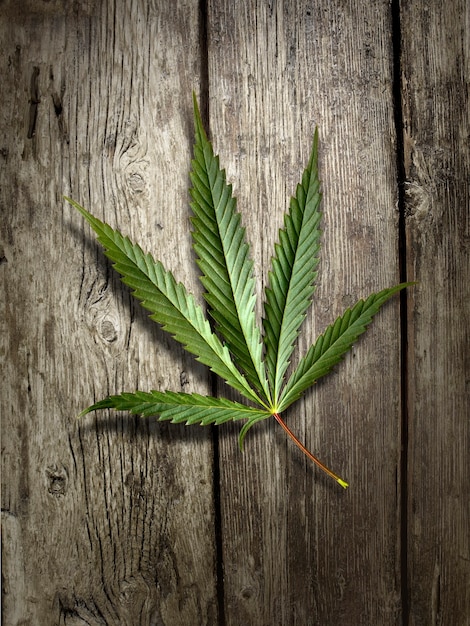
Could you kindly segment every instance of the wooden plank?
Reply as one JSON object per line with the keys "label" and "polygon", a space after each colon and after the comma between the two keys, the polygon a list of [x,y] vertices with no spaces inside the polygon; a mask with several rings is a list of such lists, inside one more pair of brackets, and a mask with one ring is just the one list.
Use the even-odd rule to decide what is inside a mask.
{"label": "wooden plank", "polygon": [[[398,222],[392,84],[391,9],[389,3],[280,1],[236,3],[214,0],[208,2],[209,44],[210,123],[216,148],[234,188],[252,246],[259,280],[266,281],[268,264],[282,216],[308,159],[315,123],[320,129],[321,174],[324,189],[323,252],[314,311],[308,315],[299,351],[303,354],[316,335],[359,298],[398,281]],[[243,456],[238,452],[235,427],[220,428],[221,494],[226,624],[261,624],[400,624],[399,494],[400,408],[399,311],[397,300],[390,304],[340,368],[287,414],[288,423],[309,448],[352,484],[346,493],[312,466],[272,422],[249,432]]]}
{"label": "wooden plank", "polygon": [[469,459],[469,411],[470,245],[470,156],[468,139],[470,135],[468,90],[470,74],[469,57],[469,4],[463,0],[444,4],[415,1],[401,5],[402,37],[402,55],[406,197],[407,266],[409,276],[419,281],[419,286],[409,294],[409,479],[408,512],[409,597],[410,625],[469,624],[470,620]]}
{"label": "wooden plank", "polygon": [[198,87],[199,65],[198,1],[163,2],[102,2],[2,3],[1,28],[2,89],[1,138],[2,272],[4,284],[2,345],[3,377],[8,386],[2,391],[3,461],[2,511],[4,592],[2,613],[4,624],[213,624],[217,622],[211,440],[208,430],[186,429],[121,416],[89,416],[77,422],[76,415],[90,402],[114,391],[163,388],[207,391],[207,373],[156,328],[120,284],[80,216],[61,199],[67,193],[150,249],[191,286],[196,276],[188,268],[191,259],[187,191],[192,137],[191,90]]}

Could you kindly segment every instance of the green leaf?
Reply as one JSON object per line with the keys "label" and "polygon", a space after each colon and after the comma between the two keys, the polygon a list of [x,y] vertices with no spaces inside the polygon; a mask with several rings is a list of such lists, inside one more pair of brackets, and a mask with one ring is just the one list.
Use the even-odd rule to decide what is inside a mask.
{"label": "green leaf", "polygon": [[197,103],[194,97],[194,113],[196,132],[196,140],[190,177],[193,185],[190,191],[193,201],[191,206],[195,215],[192,219],[194,248],[197,255],[197,263],[203,274],[201,279],[206,291],[204,296],[210,307],[210,313],[216,323],[216,329],[221,334],[239,366],[250,382],[265,400],[269,402],[270,396],[262,354],[263,347],[255,316],[255,283],[253,273],[253,264],[240,215],[236,210],[236,201],[232,195],[232,187],[226,183],[225,171],[220,169],[218,157],[214,155],[213,150],[204,130]]}
{"label": "green leaf", "polygon": [[179,392],[163,391],[156,391],[144,392],[138,391],[134,393],[125,393],[111,396],[96,403],[83,411],[81,416],[93,411],[104,409],[112,409],[129,412],[143,417],[158,416],[160,421],[169,420],[173,423],[197,424],[204,425],[214,424],[218,425],[228,421],[245,419],[250,420],[255,420],[265,419],[271,415],[268,411],[250,407],[226,399]]}
{"label": "green leaf", "polygon": [[302,323],[311,301],[319,258],[320,242],[320,231],[318,227],[321,217],[319,209],[321,197],[317,163],[318,159],[318,132],[316,129],[309,163],[302,176],[302,183],[297,186],[296,196],[291,199],[290,210],[284,220],[284,227],[279,234],[279,242],[275,247],[275,256],[272,261],[272,270],[269,275],[269,287],[266,292],[264,327],[266,350],[266,358],[269,381],[273,390],[274,404],[278,401],[283,380]]}
{"label": "green leaf", "polygon": [[[296,445],[315,463],[343,487],[348,485],[305,448],[279,415],[318,380],[335,366],[372,321],[373,317],[390,297],[411,283],[404,283],[372,295],[349,309],[324,332],[301,360],[286,384],[284,379],[300,329],[313,294],[318,262],[320,232],[319,228],[321,195],[317,169],[318,135],[316,130],[310,158],[280,231],[269,277],[263,321],[264,340],[256,323],[255,308],[255,284],[250,250],[232,192],[204,130],[195,97],[194,110],[196,137],[191,175],[193,241],[209,311],[215,322],[216,333],[212,331],[202,309],[181,283],[177,283],[173,275],[136,244],[90,214],[73,200],[67,199],[88,221],[123,280],[155,320],[201,362],[257,406],[247,406],[226,399],[166,391],[125,393],[107,398],[86,409],[82,415],[98,409],[113,408],[144,416],[159,415],[159,419],[190,424],[220,424],[229,420],[246,420],[239,434],[240,448],[249,429],[259,421],[273,416]],[[263,362],[263,340],[266,358]]]}
{"label": "green leaf", "polygon": [[121,274],[123,282],[133,289],[133,293],[141,302],[142,306],[151,312],[150,317],[157,322],[201,362],[208,366],[231,386],[239,391],[242,395],[258,404],[263,404],[233,363],[227,347],[222,345],[217,336],[212,332],[200,306],[196,304],[192,295],[188,293],[182,283],[177,283],[171,272],[167,271],[160,262],[154,260],[150,254],[145,254],[140,247],[92,215],[73,200],[66,198],[87,220],[97,235],[98,239],[105,249],[105,254],[113,263],[113,267]]}
{"label": "green leaf", "polygon": [[300,397],[302,393],[317,381],[321,377],[328,373],[342,358],[371,322],[374,316],[386,301],[390,299],[394,294],[413,283],[403,283],[371,295],[365,300],[359,300],[353,308],[349,309],[332,324],[326,330],[316,341],[301,360],[284,388],[279,405],[279,413],[283,411]]}
{"label": "green leaf", "polygon": [[[238,440],[240,451],[243,451],[243,443],[249,429],[255,425],[255,424],[266,417],[262,416],[257,416],[255,415],[250,417],[248,421],[244,424],[239,434]],[[269,412],[268,417],[270,417],[274,414],[270,413]]]}

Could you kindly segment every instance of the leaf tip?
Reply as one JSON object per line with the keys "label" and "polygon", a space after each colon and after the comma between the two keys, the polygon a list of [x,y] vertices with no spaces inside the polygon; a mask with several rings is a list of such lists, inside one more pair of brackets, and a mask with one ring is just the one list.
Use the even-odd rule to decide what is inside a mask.
{"label": "leaf tip", "polygon": [[197,113],[199,108],[198,105],[197,98],[195,90],[193,90],[192,93],[193,105],[195,113],[196,111]]}
{"label": "leaf tip", "polygon": [[337,480],[338,484],[339,484],[345,489],[347,489],[349,486],[349,484],[345,481],[338,477],[336,480]]}
{"label": "leaf tip", "polygon": [[194,118],[196,125],[196,127],[202,127],[202,119],[199,106],[197,97],[195,92],[194,90],[192,95],[193,99],[193,106]]}
{"label": "leaf tip", "polygon": [[258,421],[255,419],[249,419],[243,426],[240,431],[238,439],[239,448],[242,453],[243,451],[243,445],[245,437],[249,429],[254,425],[255,421]]}
{"label": "leaf tip", "polygon": [[89,221],[91,216],[91,214],[83,207],[71,198],[67,196],[64,195],[63,197],[66,202],[67,202],[73,207],[79,211],[82,215],[84,217]]}

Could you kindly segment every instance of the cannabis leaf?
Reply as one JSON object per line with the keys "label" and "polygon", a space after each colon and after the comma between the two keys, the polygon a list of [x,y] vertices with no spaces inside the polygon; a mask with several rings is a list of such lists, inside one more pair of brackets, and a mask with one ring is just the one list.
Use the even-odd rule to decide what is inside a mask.
{"label": "cannabis leaf", "polygon": [[203,309],[164,266],[118,231],[98,219],[70,198],[66,198],[87,220],[124,283],[131,287],[133,294],[150,313],[150,317],[158,323],[191,353],[252,404],[248,404],[198,394],[167,391],[134,392],[110,396],[85,409],[81,415],[100,409],[113,409],[127,411],[145,417],[158,414],[160,420],[190,424],[221,424],[230,420],[245,420],[239,435],[240,448],[248,430],[258,421],[273,417],[306,455],[345,488],[349,485],[306,450],[280,415],[321,377],[330,372],[365,330],[384,303],[396,293],[412,283],[403,283],[370,295],[365,301],[361,300],[329,326],[301,359],[286,382],[285,377],[300,329],[313,296],[320,248],[320,184],[318,176],[318,133],[316,129],[310,158],[284,220],[275,249],[265,295],[264,314],[261,333],[255,314],[255,283],[250,249],[232,191],[204,130],[197,102],[194,97],[195,145],[191,173],[192,238],[209,313],[215,325],[212,329]]}
{"label": "cannabis leaf", "polygon": [[316,129],[310,159],[302,178],[302,184],[298,185],[295,198],[291,199],[289,214],[285,216],[284,227],[279,234],[280,243],[275,245],[275,255],[272,261],[272,269],[269,275],[270,286],[266,289],[265,316],[263,321],[266,349],[266,359],[269,375],[269,380],[275,399],[279,398],[284,375],[298,334],[314,291],[315,270],[319,260],[320,241],[320,231],[318,227],[321,216],[319,209],[321,197],[317,166],[318,133]]}
{"label": "cannabis leaf", "polygon": [[193,201],[191,206],[195,215],[192,219],[194,248],[198,256],[197,263],[203,274],[201,281],[206,290],[205,297],[218,331],[222,336],[241,370],[245,372],[247,378],[267,403],[271,400],[262,353],[262,341],[255,317],[255,283],[253,275],[253,264],[240,215],[236,210],[236,202],[232,195],[231,186],[226,183],[224,171],[219,168],[218,157],[214,156],[212,147],[204,131],[196,101],[194,98],[196,141],[190,177],[193,185],[190,191]]}

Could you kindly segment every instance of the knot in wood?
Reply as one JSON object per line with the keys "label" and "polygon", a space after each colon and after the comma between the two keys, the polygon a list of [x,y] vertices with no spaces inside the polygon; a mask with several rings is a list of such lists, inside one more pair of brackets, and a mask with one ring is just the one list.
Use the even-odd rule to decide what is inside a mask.
{"label": "knot in wood", "polygon": [[103,340],[109,343],[112,343],[116,341],[118,337],[118,333],[113,321],[108,318],[106,318],[101,321],[100,328],[100,334]]}
{"label": "knot in wood", "polygon": [[48,484],[48,493],[57,498],[66,494],[68,486],[68,473],[65,467],[59,467],[55,465],[47,468],[46,473]]}

